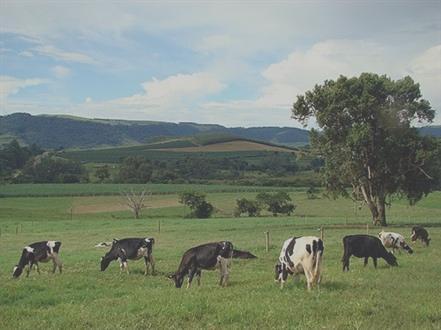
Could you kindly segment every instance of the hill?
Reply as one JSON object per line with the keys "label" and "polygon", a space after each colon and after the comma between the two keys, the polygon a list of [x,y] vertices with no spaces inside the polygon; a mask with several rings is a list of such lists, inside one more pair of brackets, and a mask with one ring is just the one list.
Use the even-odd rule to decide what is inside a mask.
{"label": "hill", "polygon": [[14,137],[21,142],[27,144],[35,143],[41,147],[47,149],[90,148],[116,146],[132,146],[160,141],[165,138],[169,139],[173,137],[187,137],[205,133],[256,140],[271,143],[289,145],[298,145],[307,144],[309,140],[309,131],[301,129],[288,127],[261,127],[245,128],[241,127],[229,128],[219,125],[200,124],[188,122],[176,123],[163,122],[96,119],[92,119],[70,116],[57,116],[41,115],[35,116],[25,113],[16,113],[0,117],[0,141],[8,141]]}

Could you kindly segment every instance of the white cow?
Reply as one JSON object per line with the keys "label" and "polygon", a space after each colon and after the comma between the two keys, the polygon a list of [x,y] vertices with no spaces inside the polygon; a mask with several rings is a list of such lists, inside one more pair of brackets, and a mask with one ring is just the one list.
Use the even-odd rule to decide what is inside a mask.
{"label": "white cow", "polygon": [[321,267],[324,248],[323,242],[320,238],[312,236],[304,236],[306,237],[290,238],[283,243],[282,249],[279,258],[279,260],[275,267],[275,280],[281,283],[281,289],[289,274],[296,276],[298,274],[305,274],[308,291],[315,285],[320,283],[321,275]]}
{"label": "white cow", "polygon": [[395,249],[399,249],[398,250],[402,249],[406,250],[409,254],[413,254],[413,251],[410,247],[405,241],[403,236],[400,234],[393,232],[387,232],[381,231],[378,235],[383,244],[386,248],[392,248],[392,252],[395,253]]}

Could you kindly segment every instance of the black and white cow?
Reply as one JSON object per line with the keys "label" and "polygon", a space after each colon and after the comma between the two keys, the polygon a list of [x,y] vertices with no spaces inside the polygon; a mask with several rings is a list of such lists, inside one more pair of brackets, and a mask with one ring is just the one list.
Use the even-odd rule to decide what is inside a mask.
{"label": "black and white cow", "polygon": [[218,267],[220,271],[220,280],[219,285],[226,286],[228,282],[229,273],[228,266],[231,260],[233,253],[233,244],[228,241],[217,242],[209,243],[197,246],[190,249],[185,252],[182,258],[178,270],[173,274],[168,277],[174,281],[176,288],[181,288],[186,275],[188,275],[188,281],[187,288],[190,287],[194,276],[197,275],[198,285],[200,285],[201,273],[202,270],[213,270]]}
{"label": "black and white cow", "polygon": [[381,231],[378,235],[383,244],[386,248],[392,248],[392,253],[395,253],[395,249],[398,249],[399,252],[401,248],[410,254],[414,253],[413,252],[412,248],[406,243],[404,238],[401,234],[393,232],[387,232]]}
{"label": "black and white cow", "polygon": [[308,291],[315,285],[319,285],[321,278],[321,267],[324,248],[323,242],[320,238],[313,236],[306,236],[304,237],[297,237],[290,238],[283,243],[282,249],[279,258],[279,260],[275,267],[275,280],[280,283],[282,288],[287,278],[288,274],[296,276],[298,274],[304,274],[306,278]]}
{"label": "black and white cow", "polygon": [[101,258],[101,271],[105,271],[109,264],[113,261],[118,259],[120,264],[120,271],[126,270],[127,274],[129,274],[128,265],[127,260],[137,260],[143,257],[145,264],[145,276],[148,272],[149,264],[151,265],[153,275],[155,271],[155,261],[152,253],[154,242],[155,242],[153,238],[126,238],[121,240],[114,239],[110,251]]}
{"label": "black and white cow", "polygon": [[348,235],[343,238],[344,254],[342,259],[343,265],[343,271],[349,271],[349,258],[353,255],[359,258],[364,258],[364,266],[366,266],[368,262],[368,258],[370,257],[373,259],[374,267],[377,268],[377,258],[383,258],[389,265],[394,266],[399,266],[394,255],[386,250],[382,243],[380,239],[374,236],[366,235]]}
{"label": "black and white cow", "polygon": [[417,226],[412,227],[411,235],[411,239],[412,241],[416,241],[418,239],[422,241],[426,246],[429,246],[430,240],[429,235],[426,229],[421,226],[417,225]]}
{"label": "black and white cow", "polygon": [[22,273],[24,268],[26,267],[26,276],[28,277],[31,270],[34,265],[35,265],[39,274],[40,274],[38,262],[47,262],[52,259],[53,263],[53,273],[55,273],[57,266],[61,274],[62,270],[62,265],[61,261],[59,257],[59,251],[61,246],[61,242],[57,241],[40,241],[42,242],[37,242],[24,247],[21,257],[18,264],[14,267],[13,272],[13,277],[18,278]]}

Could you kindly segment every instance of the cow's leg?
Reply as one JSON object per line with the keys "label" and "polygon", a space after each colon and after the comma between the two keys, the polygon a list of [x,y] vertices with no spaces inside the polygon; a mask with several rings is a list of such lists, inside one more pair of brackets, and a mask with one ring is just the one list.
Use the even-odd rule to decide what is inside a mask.
{"label": "cow's leg", "polygon": [[188,275],[188,279],[187,288],[188,290],[191,286],[192,281],[194,276],[197,271],[197,269],[195,268],[190,268]]}
{"label": "cow's leg", "polygon": [[40,275],[41,273],[40,272],[38,263],[35,263],[36,269],[38,274]]}
{"label": "cow's leg", "polygon": [[286,265],[284,264],[282,264],[282,270],[281,279],[280,284],[281,282],[281,289],[283,289],[285,281],[286,281],[288,276],[288,272],[286,268]]}
{"label": "cow's leg", "polygon": [[58,253],[54,253],[53,256],[53,273],[55,273],[56,269],[57,266],[61,275],[62,272],[62,263],[59,257]]}
{"label": "cow's leg", "polygon": [[378,258],[374,257],[373,258],[374,267],[377,268],[377,259]]}
{"label": "cow's leg", "polygon": [[228,269],[228,264],[229,260],[225,258],[221,257],[220,259],[219,257],[220,276],[220,281],[219,285],[224,286],[224,287],[227,286],[229,274]]}
{"label": "cow's leg", "polygon": [[125,258],[120,258],[118,259],[120,263],[120,273],[122,273],[125,269],[128,275],[129,273],[127,259]]}
{"label": "cow's leg", "polygon": [[31,271],[33,266],[33,262],[30,262],[27,266],[26,271],[27,275],[26,273],[26,277],[29,277],[29,275]]}
{"label": "cow's leg", "polygon": [[201,269],[198,269],[196,273],[198,286],[202,285],[201,284]]}
{"label": "cow's leg", "polygon": [[155,275],[155,259],[151,253],[148,258],[149,258],[149,260],[152,270],[152,275]]}
{"label": "cow's leg", "polygon": [[144,258],[145,266],[145,270],[144,275],[147,275],[148,273],[149,265],[149,261],[148,256],[145,256]]}
{"label": "cow's leg", "polygon": [[364,266],[365,268],[368,263],[368,258],[370,257],[365,257],[364,260]]}
{"label": "cow's leg", "polygon": [[346,269],[346,271],[349,271],[349,263],[350,255],[348,255],[345,253],[342,259],[343,265],[343,273]]}
{"label": "cow's leg", "polygon": [[307,287],[308,291],[310,291],[312,287],[313,277],[310,271],[305,269],[304,268],[304,272],[307,282]]}

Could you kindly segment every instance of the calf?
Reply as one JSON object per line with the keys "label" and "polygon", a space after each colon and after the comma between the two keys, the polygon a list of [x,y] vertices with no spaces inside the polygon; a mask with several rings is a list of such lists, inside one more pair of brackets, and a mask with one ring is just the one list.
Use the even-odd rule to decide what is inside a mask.
{"label": "calf", "polygon": [[128,265],[127,260],[137,260],[144,257],[145,267],[145,275],[147,275],[149,264],[151,265],[153,275],[155,271],[154,267],[155,263],[152,253],[153,246],[155,242],[153,238],[126,238],[120,240],[114,239],[110,251],[101,258],[101,271],[105,271],[110,262],[118,259],[120,264],[120,271],[126,270],[127,274],[129,274]]}
{"label": "calf", "polygon": [[417,226],[412,227],[411,238],[412,241],[417,241],[415,240],[419,239],[427,246],[429,246],[430,239],[427,230],[421,226],[417,225]]}
{"label": "calf", "polygon": [[321,277],[321,267],[324,248],[323,242],[320,238],[312,236],[307,236],[303,237],[294,237],[289,239],[284,242],[279,258],[279,260],[275,267],[275,280],[281,283],[281,289],[286,281],[288,274],[296,276],[298,274],[304,274],[307,281],[307,288],[309,290],[315,285],[320,283]]}
{"label": "calf", "polygon": [[61,242],[57,241],[42,241],[31,244],[23,249],[21,257],[18,264],[14,267],[13,272],[13,277],[18,278],[22,273],[24,268],[26,267],[26,276],[28,277],[31,270],[34,265],[35,265],[39,274],[40,272],[38,262],[47,262],[52,259],[53,263],[53,268],[52,272],[55,273],[57,266],[61,274],[62,270],[62,264],[59,258],[59,251],[61,246]]}
{"label": "calf", "polygon": [[382,243],[380,239],[374,236],[366,235],[348,235],[343,238],[344,252],[342,260],[343,264],[343,271],[349,271],[349,260],[352,255],[360,258],[364,258],[364,266],[366,266],[368,262],[368,258],[370,257],[373,259],[374,267],[377,268],[377,258],[383,258],[389,265],[394,266],[398,266],[395,256],[391,253],[386,250]]}
{"label": "calf", "polygon": [[177,271],[168,277],[174,281],[176,288],[181,288],[183,283],[184,277],[188,274],[188,281],[187,288],[190,287],[194,276],[197,275],[198,285],[200,285],[201,273],[202,269],[208,270],[212,270],[219,266],[220,274],[220,280],[219,285],[226,286],[228,281],[229,274],[228,269],[228,265],[231,260],[233,253],[233,244],[228,241],[223,241],[219,242],[209,243],[194,247],[186,251],[183,256]]}
{"label": "calf", "polygon": [[378,235],[383,245],[387,248],[392,248],[392,252],[395,253],[395,249],[399,249],[397,250],[403,249],[409,253],[410,254],[414,253],[413,252],[413,251],[410,247],[405,241],[403,236],[397,233],[391,232],[387,232],[381,231]]}

